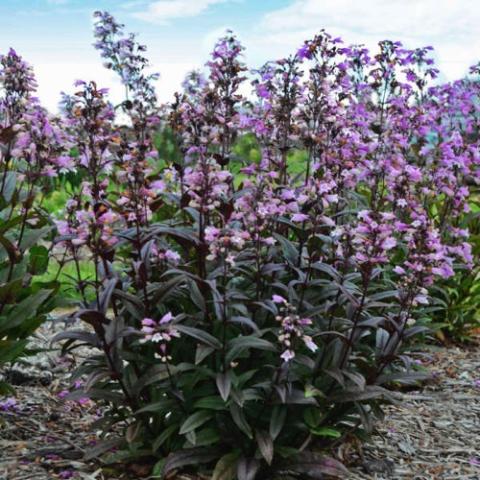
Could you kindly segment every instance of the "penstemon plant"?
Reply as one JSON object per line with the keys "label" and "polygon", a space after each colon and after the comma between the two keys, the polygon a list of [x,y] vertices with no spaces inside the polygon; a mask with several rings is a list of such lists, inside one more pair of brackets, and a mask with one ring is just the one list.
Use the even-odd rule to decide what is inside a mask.
{"label": "penstemon plant", "polygon": [[[82,302],[75,316],[88,324],[90,329],[63,332],[56,337],[66,351],[87,344],[93,352],[74,375],[84,380],[83,390],[73,393],[95,399],[104,406],[101,425],[106,439],[93,450],[98,455],[116,446],[115,459],[157,459],[154,472],[164,476],[183,469],[212,471],[212,479],[345,476],[344,466],[321,453],[352,434],[362,437],[372,431],[374,418],[381,416],[381,405],[397,398],[391,387],[414,383],[426,376],[414,360],[423,354],[414,340],[428,332],[429,319],[439,308],[434,288],[453,275],[460,264],[469,269],[473,262],[467,231],[460,224],[469,209],[470,186],[479,183],[478,130],[479,84],[472,78],[445,85],[429,85],[437,74],[428,48],[406,50],[399,42],[382,41],[375,56],[361,46],[347,46],[323,31],[288,58],[269,63],[253,73],[251,96],[242,95],[247,78],[240,42],[230,31],[217,43],[207,66],[208,74],[191,73],[172,104],[158,108],[144,47],[107,13],[95,13],[96,45],[108,67],[119,74],[126,90],[126,100],[116,108],[108,102],[107,92],[93,83],[78,82],[79,91],[63,100],[64,133],[77,151],[68,158],[83,179],[58,222],[56,248],[78,266],[81,260],[94,263],[94,278],[76,278]],[[159,130],[167,131],[175,154],[157,156],[156,136]],[[258,162],[240,157],[237,145],[246,137],[260,153]]]}
{"label": "penstemon plant", "polygon": [[[70,140],[55,118],[51,117],[41,106],[34,95],[36,83],[32,68],[11,48],[8,53],[0,56],[0,366],[4,367],[28,352],[28,338],[58,303],[55,294],[59,287],[59,281],[42,282],[39,276],[47,270],[51,251],[54,223],[42,206],[42,201],[53,186],[53,179],[68,172],[74,165],[69,155]],[[6,381],[0,381],[0,395],[12,389]]]}

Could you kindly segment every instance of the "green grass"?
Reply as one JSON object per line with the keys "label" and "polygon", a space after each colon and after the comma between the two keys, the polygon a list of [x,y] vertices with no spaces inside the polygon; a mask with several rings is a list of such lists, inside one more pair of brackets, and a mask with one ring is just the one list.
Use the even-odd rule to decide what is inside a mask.
{"label": "green grass", "polygon": [[[77,300],[81,298],[80,293],[76,284],[76,279],[78,279],[77,270],[74,262],[70,262],[64,265],[59,275],[59,263],[55,260],[50,260],[47,271],[43,275],[36,277],[36,280],[42,282],[48,282],[56,279],[62,284],[60,292],[65,298]],[[95,273],[93,262],[89,261],[81,261],[79,264],[80,274],[83,281],[95,278],[94,277]]]}
{"label": "green grass", "polygon": [[46,197],[44,199],[42,203],[42,207],[52,215],[56,216],[61,215],[64,210],[66,203],[70,197],[69,193],[66,190],[63,185],[59,185],[58,189],[52,192]]}

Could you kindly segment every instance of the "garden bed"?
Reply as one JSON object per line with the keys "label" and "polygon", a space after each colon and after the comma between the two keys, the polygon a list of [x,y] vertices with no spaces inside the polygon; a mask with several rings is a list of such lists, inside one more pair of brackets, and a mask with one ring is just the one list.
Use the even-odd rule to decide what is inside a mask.
{"label": "garden bed", "polygon": [[[467,347],[452,347],[436,352],[427,366],[433,374],[433,380],[421,389],[408,392],[402,405],[389,407],[386,413],[386,419],[371,442],[360,447],[348,442],[337,449],[337,457],[350,466],[352,480],[380,479],[384,478],[421,480],[480,479],[480,455],[477,448],[480,443],[480,343]],[[0,480],[103,479],[112,478],[119,479],[147,478],[147,467],[139,464],[127,467],[109,466],[102,469],[100,465],[84,459],[84,454],[96,440],[91,427],[96,418],[96,406],[89,401],[72,402],[64,400],[62,393],[68,384],[69,373],[77,358],[59,360],[58,352],[41,353],[13,373],[17,392],[16,406],[6,407],[0,413]],[[37,334],[35,346],[46,346],[53,332],[49,325]]]}

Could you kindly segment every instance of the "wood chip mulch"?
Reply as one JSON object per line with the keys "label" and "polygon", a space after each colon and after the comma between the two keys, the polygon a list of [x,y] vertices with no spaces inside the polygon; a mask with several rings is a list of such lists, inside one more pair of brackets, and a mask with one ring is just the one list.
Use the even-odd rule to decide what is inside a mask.
{"label": "wood chip mulch", "polygon": [[363,446],[357,467],[353,468],[352,480],[380,479],[425,480],[480,480],[480,343],[466,348],[452,347],[441,350],[434,354],[429,367],[435,379],[420,390],[410,392],[404,395],[402,406],[392,406],[387,408],[385,423],[379,426],[378,434],[374,436],[371,443]]}

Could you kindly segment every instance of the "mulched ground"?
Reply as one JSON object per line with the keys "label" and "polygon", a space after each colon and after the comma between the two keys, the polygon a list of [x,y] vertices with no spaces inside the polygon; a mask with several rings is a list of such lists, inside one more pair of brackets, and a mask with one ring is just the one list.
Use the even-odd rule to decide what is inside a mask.
{"label": "mulched ground", "polygon": [[[337,451],[339,458],[350,464],[351,480],[395,479],[406,480],[480,480],[480,341],[476,346],[447,348],[434,353],[428,366],[433,373],[435,379],[420,390],[407,393],[401,407],[393,406],[388,408],[385,422],[378,426],[378,432],[369,444],[360,447],[349,444],[343,445]],[[62,399],[73,359],[58,359],[58,352],[50,352],[33,358],[19,370],[14,370],[11,379],[18,384],[16,404],[0,406],[0,480],[52,480],[56,479],[115,480],[140,478],[140,474],[118,470],[108,475],[98,465],[83,459],[85,453],[95,442],[95,433],[91,429],[92,423],[98,418],[95,406],[88,401],[73,402]],[[48,329],[40,333],[37,345],[45,345],[52,332]]]}
{"label": "mulched ground", "polygon": [[363,447],[364,460],[360,459],[363,468],[356,467],[352,480],[386,478],[412,480],[439,480],[470,479],[480,480],[480,343],[466,348],[451,347],[435,353],[429,367],[433,374],[435,380],[421,390],[404,394],[405,402],[401,407],[388,407],[385,424],[379,426],[379,431],[372,443]]}

